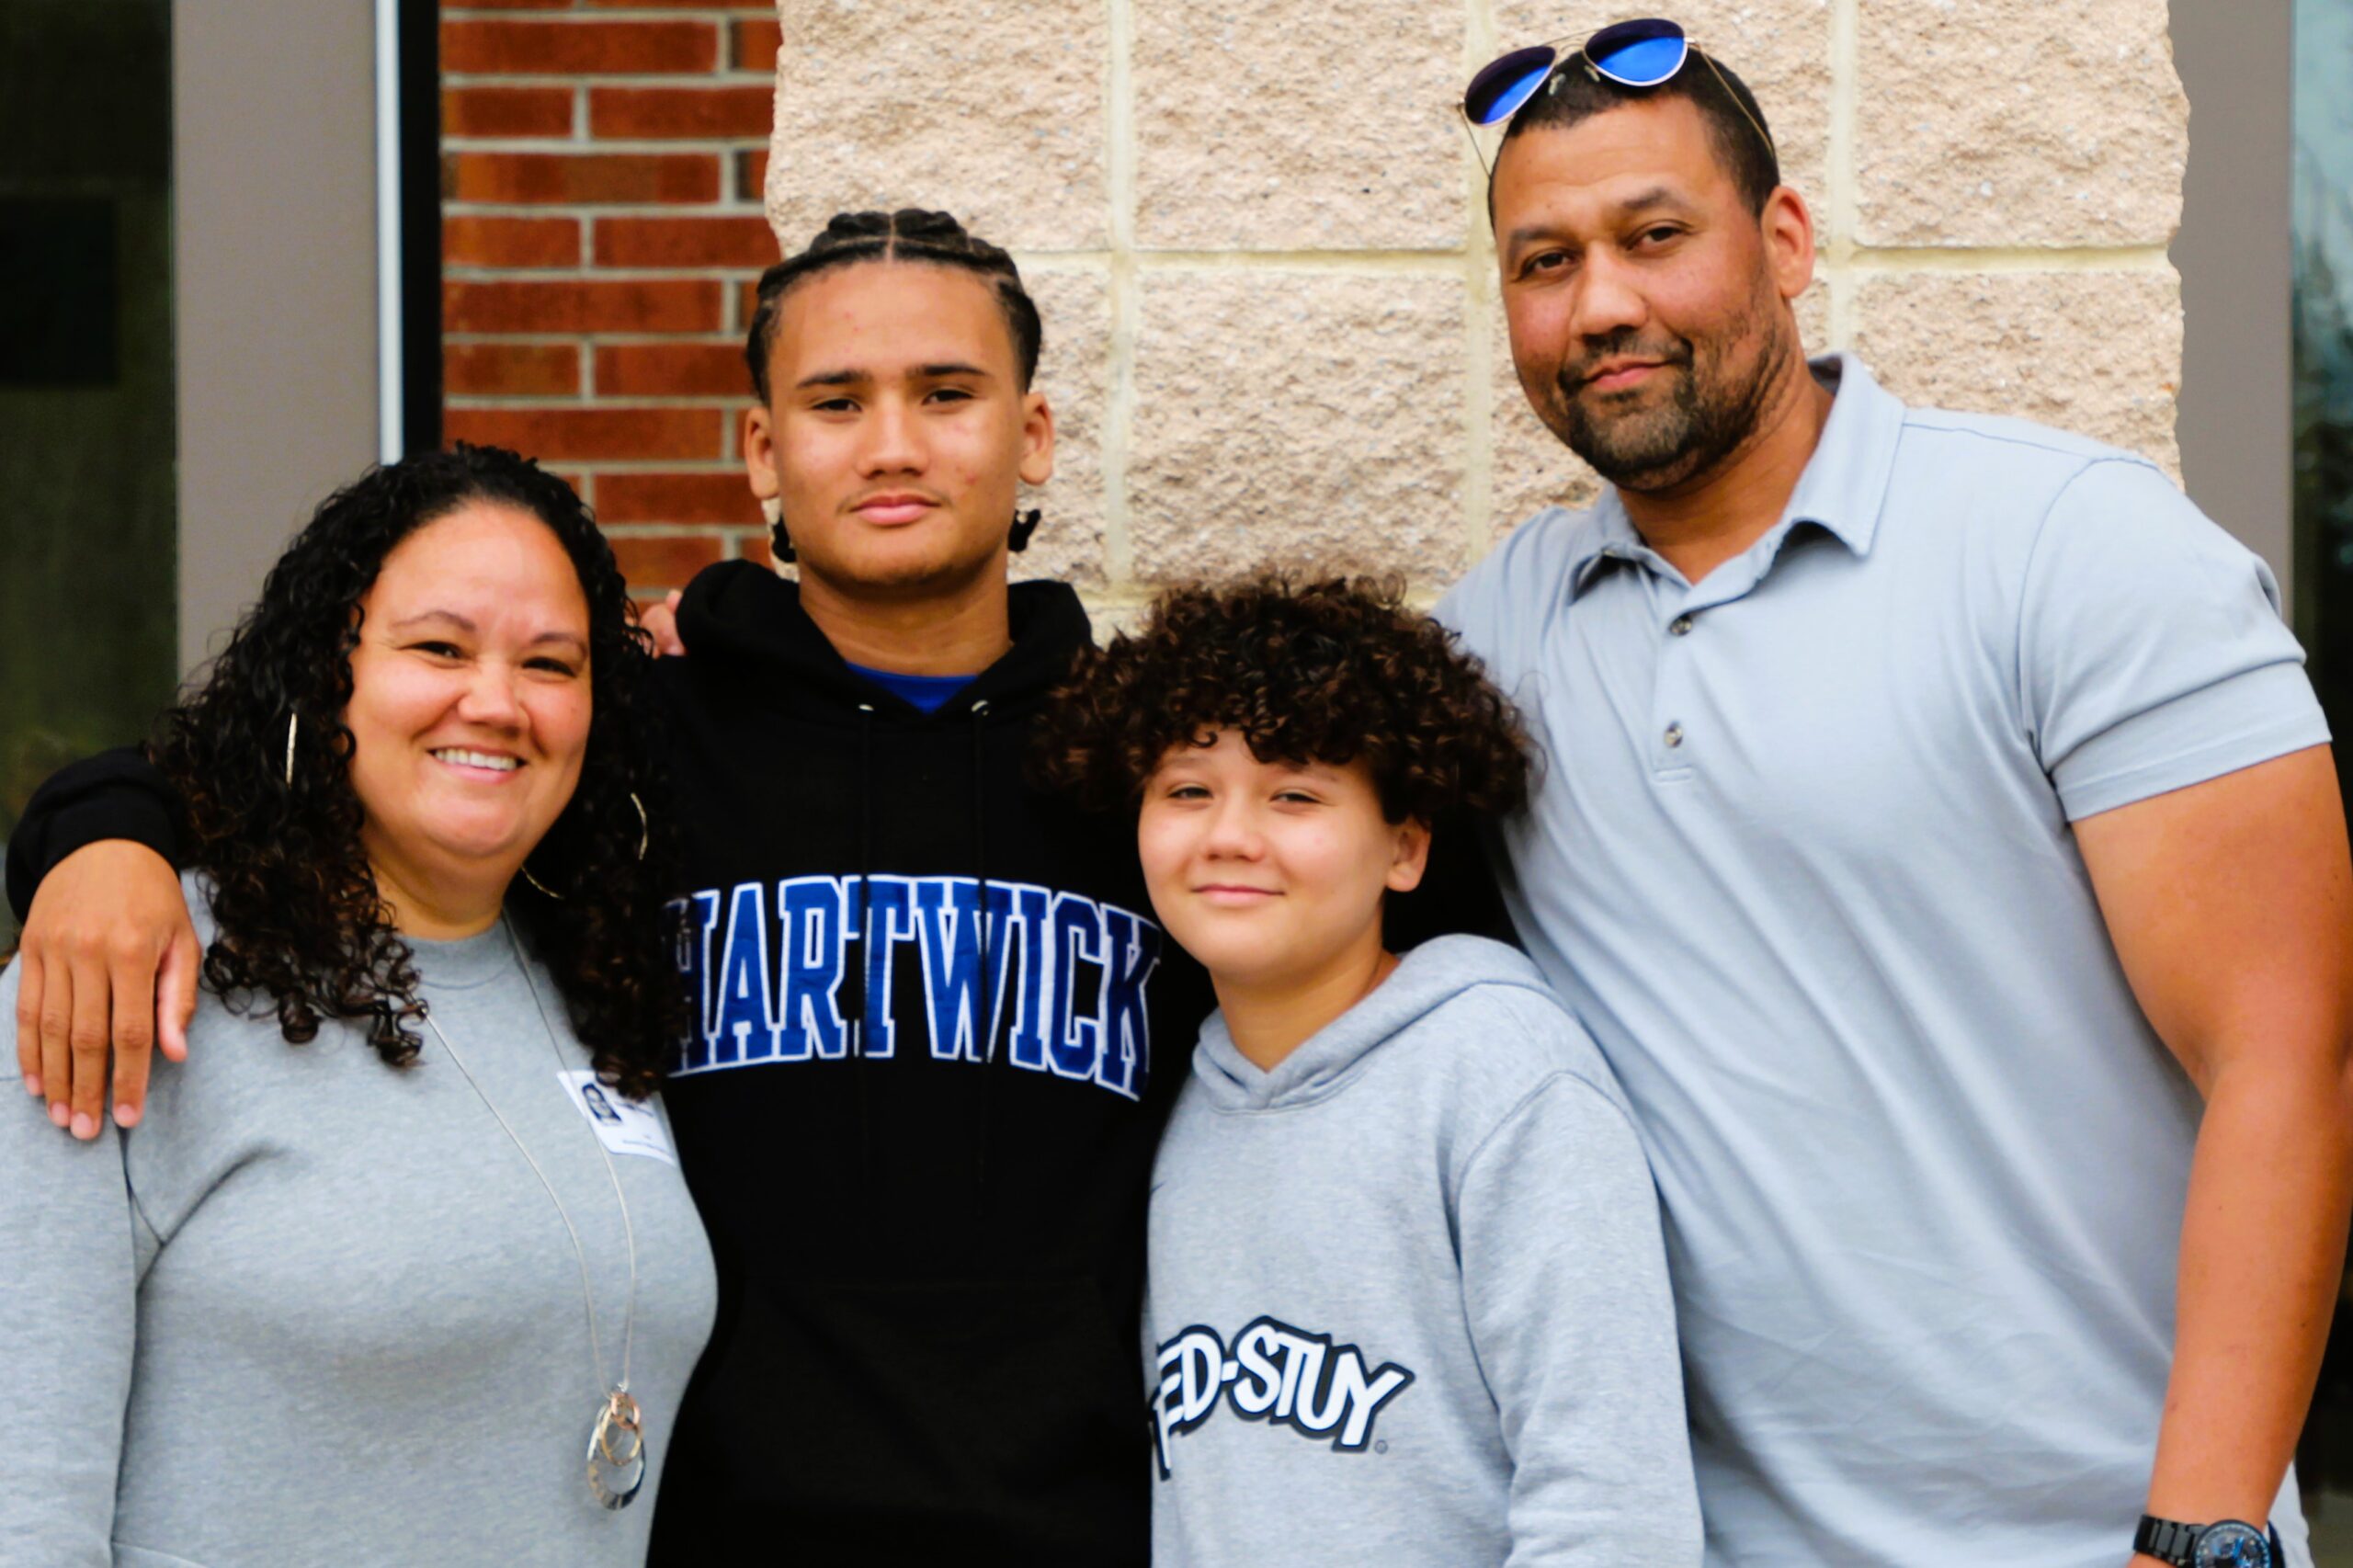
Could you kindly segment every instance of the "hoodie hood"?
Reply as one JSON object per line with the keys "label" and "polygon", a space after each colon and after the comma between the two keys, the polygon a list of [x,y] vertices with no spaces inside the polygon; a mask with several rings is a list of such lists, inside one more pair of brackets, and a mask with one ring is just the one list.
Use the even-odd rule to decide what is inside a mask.
{"label": "hoodie hood", "polygon": [[802,608],[798,585],[756,562],[737,560],[708,568],[691,580],[678,611],[678,631],[690,654],[756,691],[766,706],[801,719],[832,718],[847,723],[863,708],[870,708],[879,719],[912,724],[954,722],[984,704],[984,710],[1006,716],[1032,711],[1066,675],[1075,653],[1092,643],[1088,619],[1076,592],[1063,582],[1038,581],[1011,584],[1008,608],[1013,645],[956,697],[929,716],[853,671]]}
{"label": "hoodie hood", "polygon": [[1346,1089],[1370,1053],[1464,992],[1479,986],[1502,985],[1534,991],[1551,1006],[1558,1006],[1532,962],[1521,952],[1487,939],[1465,935],[1433,938],[1408,951],[1385,981],[1267,1072],[1248,1060],[1233,1043],[1221,1009],[1204,1023],[1193,1062],[1194,1075],[1214,1107],[1230,1111],[1282,1109],[1313,1103]]}

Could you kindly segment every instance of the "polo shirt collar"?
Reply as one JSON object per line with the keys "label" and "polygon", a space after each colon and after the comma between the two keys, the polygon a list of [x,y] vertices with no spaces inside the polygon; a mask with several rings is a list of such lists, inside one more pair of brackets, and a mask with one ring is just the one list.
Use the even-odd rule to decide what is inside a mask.
{"label": "polo shirt collar", "polygon": [[[1835,388],[1835,401],[1816,448],[1801,476],[1779,524],[1752,549],[1769,560],[1791,527],[1803,521],[1821,527],[1859,557],[1870,552],[1894,462],[1906,412],[1902,402],[1879,385],[1858,358],[1843,352],[1809,361],[1815,377]],[[1672,571],[1644,543],[1628,517],[1616,486],[1606,486],[1592,513],[1593,523],[1567,562],[1568,594],[1574,599],[1606,561],[1620,560],[1645,563],[1665,574]]]}
{"label": "polo shirt collar", "polygon": [[1615,486],[1606,484],[1592,511],[1593,527],[1586,528],[1566,562],[1567,597],[1573,602],[1607,561],[1650,562],[1658,564],[1629,519]]}
{"label": "polo shirt collar", "polygon": [[1854,355],[1840,353],[1809,361],[1816,378],[1834,385],[1836,395],[1823,434],[1790,500],[1780,528],[1800,521],[1814,523],[1842,540],[1858,556],[1869,554],[1890,482],[1905,418],[1904,403],[1881,387]]}

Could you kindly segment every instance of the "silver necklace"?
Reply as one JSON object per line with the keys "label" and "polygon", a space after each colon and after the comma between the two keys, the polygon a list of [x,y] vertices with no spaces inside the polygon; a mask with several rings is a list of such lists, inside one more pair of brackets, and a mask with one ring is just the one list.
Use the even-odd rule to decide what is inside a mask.
{"label": "silver necklace", "polygon": [[[586,1483],[593,1497],[608,1510],[627,1507],[640,1492],[647,1471],[647,1448],[641,1408],[629,1392],[638,1278],[633,1227],[627,1200],[609,1154],[600,1138],[595,1140],[620,1206],[628,1248],[630,1283],[619,1381],[607,1382],[589,1268],[581,1238],[554,1187],[517,1131],[482,1088],[420,996],[415,1007],[461,1075],[524,1157],[553,1203],[570,1238],[579,1266],[587,1327],[600,1402],[585,1450]],[[500,922],[542,1022],[543,1030],[561,1071],[567,1065],[517,937],[502,914]]]}

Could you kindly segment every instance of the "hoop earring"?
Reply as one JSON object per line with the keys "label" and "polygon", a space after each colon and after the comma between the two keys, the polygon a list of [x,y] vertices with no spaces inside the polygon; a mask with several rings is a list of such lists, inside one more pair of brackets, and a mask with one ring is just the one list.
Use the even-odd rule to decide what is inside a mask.
{"label": "hoop earring", "polygon": [[[635,791],[631,791],[629,797],[641,820],[641,839],[636,853],[636,858],[642,863],[650,846],[650,820],[642,801]],[[529,885],[549,899],[563,903],[563,896],[542,883],[533,875],[527,862],[519,868],[521,875]]]}
{"label": "hoop earring", "polygon": [[797,554],[780,516],[778,520],[772,523],[769,529],[773,557],[779,562],[791,563],[797,562]]}
{"label": "hoop earring", "polygon": [[1017,511],[1008,538],[1008,549],[1015,553],[1025,551],[1041,518],[1040,511],[1033,508],[1025,513]]}
{"label": "hoop earring", "polygon": [[284,761],[284,772],[286,783],[290,791],[294,783],[296,745],[299,720],[298,714],[290,711]]}

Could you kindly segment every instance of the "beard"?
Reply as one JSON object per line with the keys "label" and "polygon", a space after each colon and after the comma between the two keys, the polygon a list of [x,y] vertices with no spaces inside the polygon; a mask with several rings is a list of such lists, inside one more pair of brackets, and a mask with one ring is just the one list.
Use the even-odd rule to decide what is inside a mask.
{"label": "beard", "polygon": [[[1536,411],[1554,434],[1605,479],[1620,489],[1642,494],[1667,490],[1715,471],[1751,439],[1771,398],[1777,378],[1788,358],[1780,313],[1754,301],[1725,333],[1700,342],[1679,337],[1644,339],[1631,328],[1586,342],[1584,354],[1560,369],[1536,402]],[[1597,392],[1584,385],[1593,368],[1617,356],[1658,360],[1662,366],[1641,384],[1623,392]]]}

